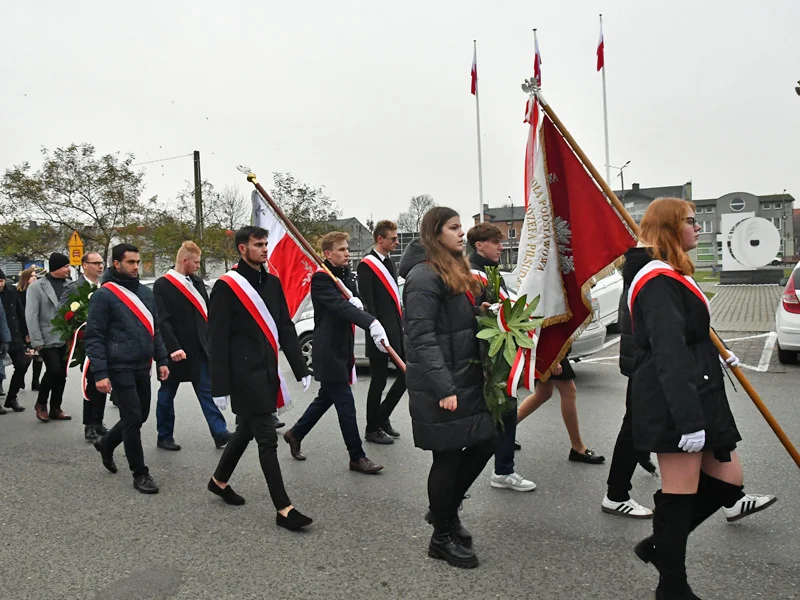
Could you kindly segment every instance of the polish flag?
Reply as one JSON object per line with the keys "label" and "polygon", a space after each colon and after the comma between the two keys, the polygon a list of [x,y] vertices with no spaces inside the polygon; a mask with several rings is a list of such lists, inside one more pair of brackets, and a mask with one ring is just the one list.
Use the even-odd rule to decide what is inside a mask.
{"label": "polish flag", "polygon": [[293,238],[282,221],[263,200],[257,190],[253,190],[251,197],[252,207],[251,223],[265,229],[269,232],[268,241],[268,271],[279,278],[286,298],[290,315],[294,316],[299,307],[310,292],[311,277],[316,269],[314,262],[303,249],[301,245]]}
{"label": "polish flag", "polygon": [[597,55],[597,71],[599,72],[604,66],[604,43],[602,26],[602,22],[601,20],[600,29],[600,33],[599,40],[596,53]]}
{"label": "polish flag", "polygon": [[[526,105],[526,110],[524,122],[530,124],[525,156],[524,193],[523,197],[526,210],[527,210],[530,192],[530,187],[533,177],[535,151],[536,133],[538,129],[539,117],[539,106],[537,101],[529,98]],[[534,78],[541,87],[541,66],[542,62],[536,32],[534,32],[535,46],[534,73]]]}
{"label": "polish flag", "polygon": [[477,68],[477,53],[476,48],[474,51],[472,67],[471,68],[471,94],[476,96],[477,90],[478,81]]}

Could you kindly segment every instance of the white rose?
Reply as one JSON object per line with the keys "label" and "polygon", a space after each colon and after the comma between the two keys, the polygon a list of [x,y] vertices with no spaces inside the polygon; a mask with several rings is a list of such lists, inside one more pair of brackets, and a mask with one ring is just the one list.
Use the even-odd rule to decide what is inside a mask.
{"label": "white rose", "polygon": [[80,304],[80,303],[76,301],[71,303],[70,308],[71,311],[75,312],[79,310],[81,305]]}

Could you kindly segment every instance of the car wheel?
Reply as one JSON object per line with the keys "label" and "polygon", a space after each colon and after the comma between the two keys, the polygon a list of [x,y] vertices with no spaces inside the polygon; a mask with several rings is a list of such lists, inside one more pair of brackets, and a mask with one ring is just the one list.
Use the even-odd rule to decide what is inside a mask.
{"label": "car wheel", "polygon": [[301,352],[305,360],[307,368],[311,369],[313,364],[313,333],[308,333],[300,337],[300,342]]}
{"label": "car wheel", "polygon": [[619,323],[618,321],[616,322],[608,325],[607,328],[607,333],[614,334],[621,333],[621,328]]}
{"label": "car wheel", "polygon": [[778,345],[778,359],[781,364],[796,364],[798,356],[798,353],[794,351],[789,351],[781,349]]}

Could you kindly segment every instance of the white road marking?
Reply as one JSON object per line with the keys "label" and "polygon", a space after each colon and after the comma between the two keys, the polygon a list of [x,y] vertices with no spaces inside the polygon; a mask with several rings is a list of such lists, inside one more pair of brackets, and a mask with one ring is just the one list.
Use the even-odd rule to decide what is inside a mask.
{"label": "white road marking", "polygon": [[742,341],[744,340],[755,339],[769,336],[771,334],[767,333],[762,334],[753,335],[735,338],[726,339],[723,341],[728,342]]}
{"label": "white road marking", "polygon": [[757,370],[760,372],[765,372],[768,370],[775,344],[777,340],[777,332],[770,332],[767,337]]}
{"label": "white road marking", "polygon": [[606,342],[603,344],[602,349],[606,349],[614,345],[619,343],[621,339],[621,335],[616,338]]}

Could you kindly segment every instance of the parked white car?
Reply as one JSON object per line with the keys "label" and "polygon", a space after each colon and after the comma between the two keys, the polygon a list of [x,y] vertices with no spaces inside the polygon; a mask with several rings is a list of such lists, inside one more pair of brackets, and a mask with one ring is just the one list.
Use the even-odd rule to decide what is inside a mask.
{"label": "parked white car", "polygon": [[621,273],[616,269],[613,273],[597,281],[592,289],[592,297],[598,301],[599,305],[599,317],[600,323],[604,325],[610,333],[619,333],[619,305],[624,286]]}
{"label": "parked white car", "polygon": [[797,292],[800,287],[800,262],[794,268],[786,284],[781,301],[777,308],[776,315],[776,326],[779,363],[784,364],[793,364],[797,362],[800,345],[800,299]]}

